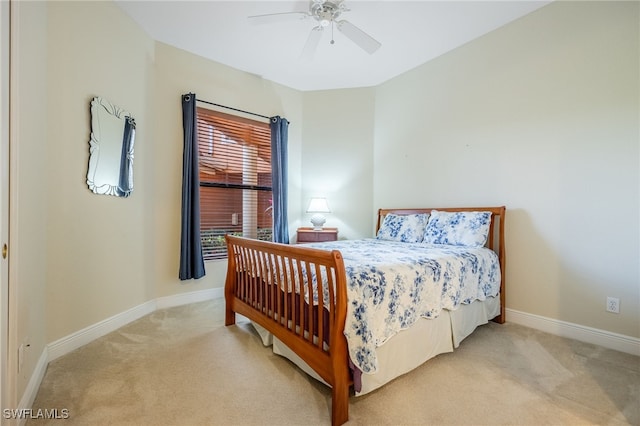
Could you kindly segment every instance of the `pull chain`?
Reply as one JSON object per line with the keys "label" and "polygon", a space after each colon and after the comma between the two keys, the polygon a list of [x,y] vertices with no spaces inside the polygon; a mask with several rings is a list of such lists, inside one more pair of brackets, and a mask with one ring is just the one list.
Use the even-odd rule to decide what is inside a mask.
{"label": "pull chain", "polygon": [[335,43],[334,38],[334,22],[332,19],[331,24],[331,30],[332,34],[331,35],[331,39],[330,44],[334,45],[333,44]]}

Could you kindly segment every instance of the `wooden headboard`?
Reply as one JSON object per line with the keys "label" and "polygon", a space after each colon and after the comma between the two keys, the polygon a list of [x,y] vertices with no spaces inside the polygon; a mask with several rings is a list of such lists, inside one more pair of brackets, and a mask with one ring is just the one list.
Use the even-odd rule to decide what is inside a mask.
{"label": "wooden headboard", "polygon": [[376,235],[385,217],[389,213],[400,215],[404,215],[424,213],[429,213],[433,210],[452,212],[470,211],[491,212],[491,220],[487,244],[488,247],[500,254],[500,248],[504,246],[504,241],[500,242],[500,238],[504,239],[504,224],[506,209],[505,205],[497,207],[466,207],[444,208],[413,208],[391,209],[379,209],[376,226]]}
{"label": "wooden headboard", "polygon": [[376,227],[376,235],[380,227],[385,216],[390,213],[401,215],[405,215],[423,213],[429,213],[433,210],[452,212],[469,211],[491,212],[491,221],[486,246],[494,251],[498,256],[501,269],[501,314],[499,322],[502,323],[505,319],[505,277],[506,259],[505,246],[504,227],[506,211],[506,206],[500,206],[496,207],[466,207],[444,208],[414,208],[392,209],[379,209]]}

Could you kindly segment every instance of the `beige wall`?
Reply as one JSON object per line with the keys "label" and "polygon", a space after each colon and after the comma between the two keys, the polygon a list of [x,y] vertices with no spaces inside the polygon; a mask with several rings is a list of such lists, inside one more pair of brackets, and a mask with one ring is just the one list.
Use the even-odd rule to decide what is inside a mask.
{"label": "beige wall", "polygon": [[[143,303],[155,297],[154,283],[149,278],[145,266],[147,221],[152,219],[152,182],[144,178],[153,163],[153,135],[150,97],[153,89],[154,43],[137,25],[110,2],[47,2],[47,126],[46,139],[38,142],[48,147],[41,192],[47,200],[43,210],[47,226],[47,340],[51,342]],[[91,193],[86,183],[89,154],[90,118],[89,102],[97,95],[132,113],[137,123],[134,165],[134,192],[128,199]]]}
{"label": "beige wall", "polygon": [[[269,116],[278,115],[289,118],[290,200],[292,222],[298,223],[301,176],[300,171],[302,99],[299,92],[263,80],[256,76],[226,67],[152,40],[112,2],[25,2],[17,6],[19,19],[15,21],[19,37],[13,64],[17,70],[16,114],[19,118],[15,139],[17,184],[12,223],[19,236],[12,265],[17,297],[16,332],[10,354],[23,342],[31,343],[16,389],[21,396],[45,345],[159,297],[223,286],[226,262],[207,262],[207,276],[199,281],[178,281],[182,150],[181,94],[192,91],[200,98]],[[93,194],[86,185],[90,129],[90,100],[99,95],[132,113],[137,123],[134,165],[134,192],[128,199]]]}
{"label": "beige wall", "polygon": [[[639,19],[637,2],[556,2],[380,86],[376,93],[374,164],[374,206],[444,206],[507,205],[507,308],[640,338],[639,213]],[[620,297],[620,315],[605,312],[606,296]]]}
{"label": "beige wall", "polygon": [[[298,214],[300,186],[300,166],[302,115],[302,98],[299,92],[264,80],[258,77],[205,59],[161,43],[156,43],[156,79],[153,97],[154,119],[152,126],[155,136],[153,142],[153,169],[148,178],[152,184],[153,214],[149,215],[147,256],[148,270],[154,282],[156,297],[168,296],[187,291],[194,291],[223,286],[226,269],[226,261],[210,261],[205,264],[206,276],[199,280],[182,282],[178,281],[179,257],[181,185],[183,136],[182,129],[181,94],[192,92],[200,99],[267,116],[281,115],[289,120],[289,187],[290,209],[289,214],[294,222]],[[289,232],[296,232],[293,225]]]}
{"label": "beige wall", "polygon": [[[293,165],[290,169],[293,205],[298,205],[300,135],[301,123],[301,100],[300,93],[152,40],[112,3],[55,2],[48,6],[48,63],[49,121],[48,144],[54,147],[49,154],[49,194],[47,208],[49,243],[47,247],[47,304],[49,309],[48,340],[52,341],[155,298],[223,286],[226,262],[206,262],[207,275],[202,280],[181,282],[178,278],[182,158],[182,127],[181,94],[195,91],[198,98],[270,116],[281,115],[290,119],[289,147]],[[127,199],[96,195],[88,190],[84,181],[88,159],[89,100],[98,94],[133,113],[137,123],[134,166],[134,192]],[[87,19],[99,15],[100,20]]]}
{"label": "beige wall", "polygon": [[[289,119],[290,232],[293,238],[296,226],[307,225],[306,203],[311,195],[327,195],[333,209],[326,226],[339,226],[342,238],[371,237],[377,207],[399,207],[507,204],[508,308],[639,338],[639,291],[638,3],[558,2],[375,88],[301,93],[153,41],[111,2],[20,2],[18,63],[18,90],[17,164],[12,223],[18,244],[10,268],[17,283],[18,325],[13,345],[30,338],[31,347],[19,385],[20,396],[45,345],[156,298],[223,286],[225,262],[207,262],[205,279],[183,283],[177,279],[178,267],[182,141],[180,95],[194,91],[199,98],[266,115],[280,115]],[[86,186],[90,126],[89,101],[97,94],[132,112],[137,122],[134,168],[135,190],[129,199],[93,195]],[[621,297],[621,315],[604,313],[605,296]]]}
{"label": "beige wall", "polygon": [[302,204],[297,206],[299,212],[303,212],[300,226],[312,226],[309,221],[311,214],[305,214],[310,198],[320,196],[326,197],[332,212],[326,215],[326,227],[339,227],[339,239],[349,239],[371,237],[374,233],[372,194],[372,150],[375,88],[364,88],[362,89],[334,90],[304,93],[304,127],[303,132],[304,148],[302,156]]}

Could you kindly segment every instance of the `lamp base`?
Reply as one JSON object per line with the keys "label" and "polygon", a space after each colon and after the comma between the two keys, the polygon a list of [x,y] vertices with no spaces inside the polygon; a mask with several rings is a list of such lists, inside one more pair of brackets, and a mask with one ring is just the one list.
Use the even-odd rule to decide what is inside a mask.
{"label": "lamp base", "polygon": [[319,231],[323,229],[323,226],[326,221],[325,217],[323,215],[319,214],[314,214],[311,218],[310,220],[314,227],[313,229],[316,231]]}

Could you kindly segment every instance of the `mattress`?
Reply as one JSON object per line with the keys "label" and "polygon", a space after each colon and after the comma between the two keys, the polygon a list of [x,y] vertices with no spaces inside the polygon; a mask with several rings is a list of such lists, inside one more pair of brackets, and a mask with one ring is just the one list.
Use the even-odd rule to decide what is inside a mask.
{"label": "mattress", "polygon": [[[348,300],[344,333],[347,340],[351,362],[364,373],[375,373],[379,367],[375,349],[403,330],[408,329],[421,318],[438,318],[443,311],[455,311],[461,306],[500,294],[501,274],[498,256],[489,248],[439,244],[411,243],[373,239],[362,239],[310,244],[306,246],[326,250],[338,250],[343,254],[347,283],[347,296]],[[328,292],[327,286],[323,286],[324,292]],[[326,293],[323,300],[330,298]]]}

